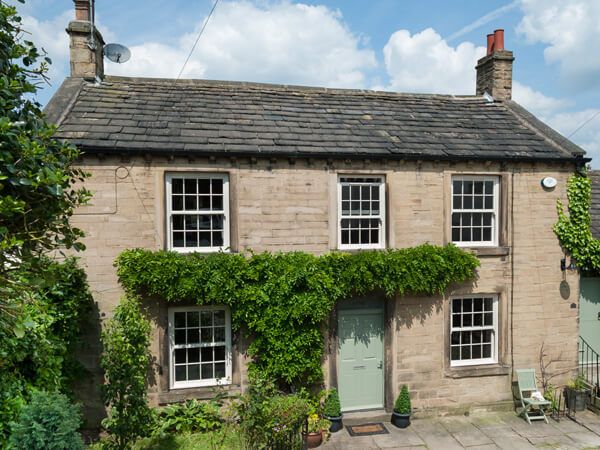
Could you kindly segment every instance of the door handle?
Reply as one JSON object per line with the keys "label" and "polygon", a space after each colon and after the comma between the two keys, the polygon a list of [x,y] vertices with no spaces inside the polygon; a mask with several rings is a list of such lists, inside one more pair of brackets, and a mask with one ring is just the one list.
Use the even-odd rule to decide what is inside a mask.
{"label": "door handle", "polygon": [[379,361],[378,367],[376,368],[381,369],[383,368],[383,361]]}

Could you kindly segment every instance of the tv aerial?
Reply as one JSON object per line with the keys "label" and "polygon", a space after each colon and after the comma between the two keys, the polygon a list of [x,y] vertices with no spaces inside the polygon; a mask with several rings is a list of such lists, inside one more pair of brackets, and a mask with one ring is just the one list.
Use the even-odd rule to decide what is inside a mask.
{"label": "tv aerial", "polygon": [[120,44],[116,43],[105,44],[103,51],[103,55],[107,57],[111,61],[117,63],[123,63],[129,60],[131,56],[130,50],[126,47]]}

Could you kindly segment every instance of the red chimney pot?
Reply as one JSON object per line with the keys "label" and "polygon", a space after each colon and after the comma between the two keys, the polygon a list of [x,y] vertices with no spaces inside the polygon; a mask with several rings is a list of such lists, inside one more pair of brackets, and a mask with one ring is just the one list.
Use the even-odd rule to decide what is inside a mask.
{"label": "red chimney pot", "polygon": [[494,48],[494,34],[488,34],[487,37],[487,51],[486,55],[487,55],[491,54]]}
{"label": "red chimney pot", "polygon": [[75,5],[75,12],[76,20],[83,21],[90,21],[90,5],[89,0],[73,0]]}
{"label": "red chimney pot", "polygon": [[498,30],[494,30],[494,41],[493,50],[504,50],[504,30],[502,29],[496,29]]}

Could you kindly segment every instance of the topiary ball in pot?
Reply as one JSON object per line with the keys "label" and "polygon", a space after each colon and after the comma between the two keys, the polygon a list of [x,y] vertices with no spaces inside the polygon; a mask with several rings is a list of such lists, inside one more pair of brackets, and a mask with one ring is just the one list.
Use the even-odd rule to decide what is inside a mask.
{"label": "topiary ball in pot", "polygon": [[401,390],[401,391],[395,403],[394,409],[391,418],[391,423],[400,428],[405,428],[410,425],[411,405],[409,392],[406,384],[403,384]]}
{"label": "topiary ball in pot", "polygon": [[331,388],[325,401],[324,405],[323,414],[325,418],[331,421],[330,432],[337,432],[343,428],[341,406],[338,394],[336,388]]}

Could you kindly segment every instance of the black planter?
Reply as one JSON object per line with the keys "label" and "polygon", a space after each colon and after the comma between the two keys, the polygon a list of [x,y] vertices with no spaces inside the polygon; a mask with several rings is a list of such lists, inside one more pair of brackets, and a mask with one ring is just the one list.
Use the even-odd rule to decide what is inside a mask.
{"label": "black planter", "polygon": [[411,414],[400,414],[394,411],[392,413],[391,419],[391,423],[397,427],[400,428],[405,428],[409,426],[410,424],[410,418]]}
{"label": "black planter", "polygon": [[567,386],[564,391],[565,395],[565,399],[568,409],[577,411],[578,412],[584,411],[587,407],[586,402],[590,392],[589,390],[576,390]]}
{"label": "black planter", "polygon": [[342,429],[343,427],[342,418],[343,414],[339,415],[341,416],[335,417],[330,417],[326,415],[323,415],[324,418],[330,421],[331,421],[331,425],[329,431],[333,433],[338,431]]}

